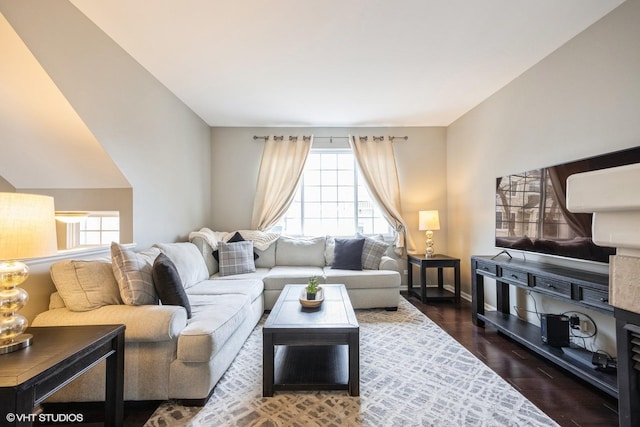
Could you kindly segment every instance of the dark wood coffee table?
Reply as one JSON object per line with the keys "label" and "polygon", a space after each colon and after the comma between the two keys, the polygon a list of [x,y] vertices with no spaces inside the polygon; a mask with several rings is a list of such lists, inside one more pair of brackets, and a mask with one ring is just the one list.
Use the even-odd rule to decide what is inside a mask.
{"label": "dark wood coffee table", "polygon": [[263,396],[273,396],[274,391],[287,390],[347,390],[350,395],[359,396],[359,326],[345,286],[339,285],[321,285],[324,293],[324,300],[318,308],[306,308],[301,305],[299,299],[305,285],[286,285],[267,319],[263,329]]}

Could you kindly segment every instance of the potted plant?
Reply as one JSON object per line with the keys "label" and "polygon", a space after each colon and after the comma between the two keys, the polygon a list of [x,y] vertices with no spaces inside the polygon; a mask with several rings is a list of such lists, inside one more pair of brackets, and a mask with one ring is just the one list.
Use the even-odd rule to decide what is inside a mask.
{"label": "potted plant", "polygon": [[319,285],[318,280],[316,276],[312,276],[309,280],[307,285],[305,289],[306,290],[307,300],[315,300]]}

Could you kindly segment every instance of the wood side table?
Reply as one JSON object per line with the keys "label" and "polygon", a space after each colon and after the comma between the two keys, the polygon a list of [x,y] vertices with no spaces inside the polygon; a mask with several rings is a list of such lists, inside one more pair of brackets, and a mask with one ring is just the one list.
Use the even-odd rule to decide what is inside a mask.
{"label": "wood side table", "polygon": [[33,412],[34,407],[65,385],[103,360],[106,360],[105,417],[105,426],[122,426],[124,413],[123,393],[124,389],[124,325],[97,325],[89,326],[34,327],[26,329],[33,335],[33,342],[31,346],[11,353],[0,355],[0,425],[28,426],[39,419]]}
{"label": "wood side table", "polygon": [[[436,254],[432,257],[416,254],[407,254],[408,268],[408,293],[419,298],[424,304],[428,301],[441,300],[451,300],[455,302],[460,302],[460,259],[440,254]],[[444,288],[444,277],[443,268],[454,268],[454,293]],[[426,272],[428,268],[438,268],[438,287],[427,287]],[[420,289],[413,288],[413,265],[420,267]]]}

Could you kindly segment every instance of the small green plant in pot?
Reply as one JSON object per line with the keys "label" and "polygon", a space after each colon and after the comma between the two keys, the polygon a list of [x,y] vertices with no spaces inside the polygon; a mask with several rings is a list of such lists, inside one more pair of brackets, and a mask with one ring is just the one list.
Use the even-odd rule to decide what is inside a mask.
{"label": "small green plant in pot", "polygon": [[316,298],[317,293],[319,285],[318,280],[316,276],[314,276],[309,279],[308,284],[305,289],[306,290],[307,300],[315,300]]}

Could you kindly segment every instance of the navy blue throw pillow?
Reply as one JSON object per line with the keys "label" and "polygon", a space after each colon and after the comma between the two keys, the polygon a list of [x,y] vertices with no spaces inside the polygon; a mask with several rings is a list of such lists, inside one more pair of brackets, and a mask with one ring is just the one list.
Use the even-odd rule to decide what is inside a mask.
{"label": "navy blue throw pillow", "polygon": [[335,238],[335,244],[334,259],[332,265],[332,269],[362,270],[362,257],[363,247],[365,242],[365,238],[347,239],[341,239]]}
{"label": "navy blue throw pillow", "polygon": [[172,305],[181,306],[185,308],[187,312],[187,317],[191,319],[191,307],[178,272],[174,264],[165,254],[161,253],[154,261],[152,272],[153,281],[160,300],[163,305]]}

